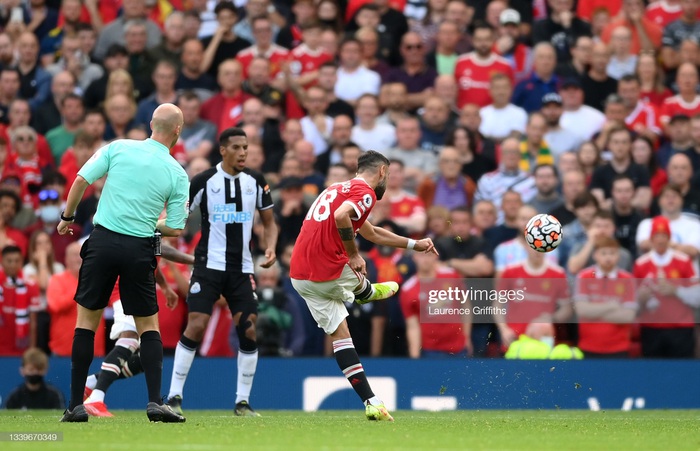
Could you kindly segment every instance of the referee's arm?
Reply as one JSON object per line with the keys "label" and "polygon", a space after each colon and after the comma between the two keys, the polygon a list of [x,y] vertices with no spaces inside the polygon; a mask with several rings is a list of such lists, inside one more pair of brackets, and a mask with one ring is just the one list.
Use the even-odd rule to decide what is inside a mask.
{"label": "referee's arm", "polygon": [[[68,233],[72,235],[73,231],[69,227],[74,221],[75,212],[79,203],[83,196],[89,184],[81,175],[78,175],[70,189],[67,199],[65,209],[61,216],[61,220],[57,226],[57,230],[60,235],[64,235]],[[64,218],[69,218],[70,220],[62,219]]]}

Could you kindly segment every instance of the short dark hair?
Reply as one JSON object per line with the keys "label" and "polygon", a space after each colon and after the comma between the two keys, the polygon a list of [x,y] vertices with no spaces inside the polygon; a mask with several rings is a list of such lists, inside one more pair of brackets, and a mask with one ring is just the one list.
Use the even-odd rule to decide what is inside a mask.
{"label": "short dark hair", "polygon": [[613,179],[612,185],[614,188],[615,183],[619,181],[629,181],[633,186],[634,188],[634,180],[629,176],[625,174],[617,174]]}
{"label": "short dark hair", "polygon": [[475,34],[478,29],[485,29],[489,30],[492,34],[495,32],[494,27],[492,26],[488,23],[482,20],[479,20],[474,23],[473,28],[472,35]]}
{"label": "short dark hair", "polygon": [[60,185],[65,186],[67,183],[66,177],[58,171],[49,171],[44,174],[42,178],[42,186],[45,187],[51,185]]}
{"label": "short dark hair", "polygon": [[679,195],[681,197],[683,197],[683,195],[681,187],[677,185],[673,184],[665,184],[661,189],[659,193],[659,197],[666,193],[670,191],[675,193]]}
{"label": "short dark hair", "polygon": [[404,162],[398,159],[392,158],[393,159],[389,159],[389,164],[395,164],[399,165],[402,169],[406,167],[405,166]]}
{"label": "short dark hair", "polygon": [[73,147],[81,146],[90,148],[94,147],[97,142],[98,138],[88,133],[84,129],[79,129],[76,134],[74,140]]}
{"label": "short dark hair", "polygon": [[613,214],[609,210],[599,209],[594,216],[594,219],[599,219],[608,220],[614,223],[615,221]]}
{"label": "short dark hair", "polygon": [[323,24],[320,22],[316,20],[310,20],[300,25],[301,32],[306,31],[313,29],[323,29]]}
{"label": "short dark hair", "polygon": [[98,108],[94,108],[89,110],[85,113],[84,118],[91,115],[99,115],[106,122],[107,120],[105,114],[103,110]]}
{"label": "short dark hair", "polygon": [[357,44],[361,49],[362,45],[361,42],[357,39],[351,36],[347,37],[339,44],[338,49],[339,51],[343,49],[344,47],[345,46],[352,43]]}
{"label": "short dark hair", "polygon": [[358,159],[358,166],[357,173],[368,172],[377,172],[382,165],[389,166],[390,162],[384,155],[376,151],[372,150],[368,150],[363,152]]}
{"label": "short dark hair", "polygon": [[459,207],[455,207],[450,210],[450,214],[455,213],[466,213],[471,219],[471,210],[466,206],[457,206]]}
{"label": "short dark hair", "polygon": [[199,101],[200,99],[198,95],[193,91],[192,90],[188,90],[181,93],[178,99],[178,102],[182,100],[190,101],[195,99]]}
{"label": "short dark hair", "polygon": [[95,28],[90,24],[83,22],[79,22],[74,26],[76,34],[82,31],[89,31],[96,32]]}
{"label": "short dark hair", "polygon": [[242,136],[247,138],[247,135],[243,129],[238,127],[230,127],[222,132],[219,138],[219,142],[220,146],[226,146],[228,143],[230,138],[237,136]]}
{"label": "short dark hair", "polygon": [[332,68],[336,70],[338,69],[338,64],[333,61],[326,61],[319,66],[319,70],[326,68]]}
{"label": "short dark hair", "polygon": [[594,195],[587,191],[585,191],[576,197],[573,202],[573,208],[576,209],[582,208],[591,205],[595,206],[596,209],[599,209],[599,203],[597,199]]}
{"label": "short dark hair", "polygon": [[355,17],[363,10],[367,10],[375,12],[380,15],[380,10],[378,6],[374,4],[370,3],[365,3],[357,9],[357,11],[355,15]]}
{"label": "short dark hair", "polygon": [[80,96],[76,94],[71,92],[66,95],[62,98],[60,102],[60,106],[64,108],[66,101],[71,100],[76,100],[80,102],[82,106],[83,104],[83,98]]}
{"label": "short dark hair", "polygon": [[341,163],[336,163],[329,166],[329,170],[332,168],[340,168],[348,172],[349,174],[350,170],[345,164]]}
{"label": "short dark hair", "polygon": [[537,164],[533,170],[533,175],[536,176],[538,171],[545,168],[550,168],[553,172],[554,176],[559,180],[559,176],[557,168],[553,165],[548,163],[544,163],[542,164]]}
{"label": "short dark hair", "polygon": [[638,76],[634,74],[626,74],[619,79],[619,82],[625,82],[629,83],[630,82],[634,82],[640,85],[640,81]]}
{"label": "short dark hair", "polygon": [[8,245],[4,247],[3,246],[1,254],[2,256],[3,257],[10,254],[22,254],[22,252],[21,248],[15,245]]}
{"label": "short dark hair", "polygon": [[3,190],[0,190],[0,199],[7,197],[11,198],[14,201],[15,205],[15,214],[19,212],[20,208],[21,208],[22,202],[21,198],[14,192],[10,190],[5,189],[1,189]]}
{"label": "short dark hair", "polygon": [[225,10],[228,10],[235,14],[237,17],[241,17],[236,7],[233,2],[227,1],[222,1],[217,4],[214,10],[215,15],[217,15],[221,12]]}

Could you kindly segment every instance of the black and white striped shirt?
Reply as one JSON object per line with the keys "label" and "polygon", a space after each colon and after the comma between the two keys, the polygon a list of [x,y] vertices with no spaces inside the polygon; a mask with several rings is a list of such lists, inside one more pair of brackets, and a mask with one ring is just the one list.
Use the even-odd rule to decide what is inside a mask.
{"label": "black and white striped shirt", "polygon": [[195,266],[224,271],[236,271],[248,274],[253,274],[253,263],[250,247],[255,211],[268,209],[273,207],[270,190],[262,174],[247,168],[235,176],[225,173],[220,164],[192,178],[190,189],[190,211],[200,208],[202,219],[202,229],[201,238],[195,252]]}

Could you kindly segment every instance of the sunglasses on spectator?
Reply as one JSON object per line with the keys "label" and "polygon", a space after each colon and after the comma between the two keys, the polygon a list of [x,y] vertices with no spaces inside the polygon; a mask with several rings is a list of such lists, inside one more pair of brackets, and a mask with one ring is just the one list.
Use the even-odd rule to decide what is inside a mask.
{"label": "sunglasses on spectator", "polygon": [[43,190],[39,192],[39,199],[41,202],[50,201],[55,201],[59,199],[59,193],[55,190]]}
{"label": "sunglasses on spectator", "polygon": [[404,48],[407,50],[418,50],[423,48],[423,44],[421,43],[417,43],[419,44],[408,44],[404,45]]}
{"label": "sunglasses on spectator", "polygon": [[32,142],[34,141],[34,137],[30,135],[26,135],[28,136],[17,136],[16,139],[17,142]]}

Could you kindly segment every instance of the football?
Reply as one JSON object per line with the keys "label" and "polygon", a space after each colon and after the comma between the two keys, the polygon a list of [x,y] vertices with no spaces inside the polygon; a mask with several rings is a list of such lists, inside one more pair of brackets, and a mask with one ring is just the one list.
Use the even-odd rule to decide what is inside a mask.
{"label": "football", "polygon": [[554,216],[546,214],[539,214],[530,219],[524,231],[526,241],[531,248],[539,252],[550,252],[557,248],[561,242],[563,237],[561,224]]}

